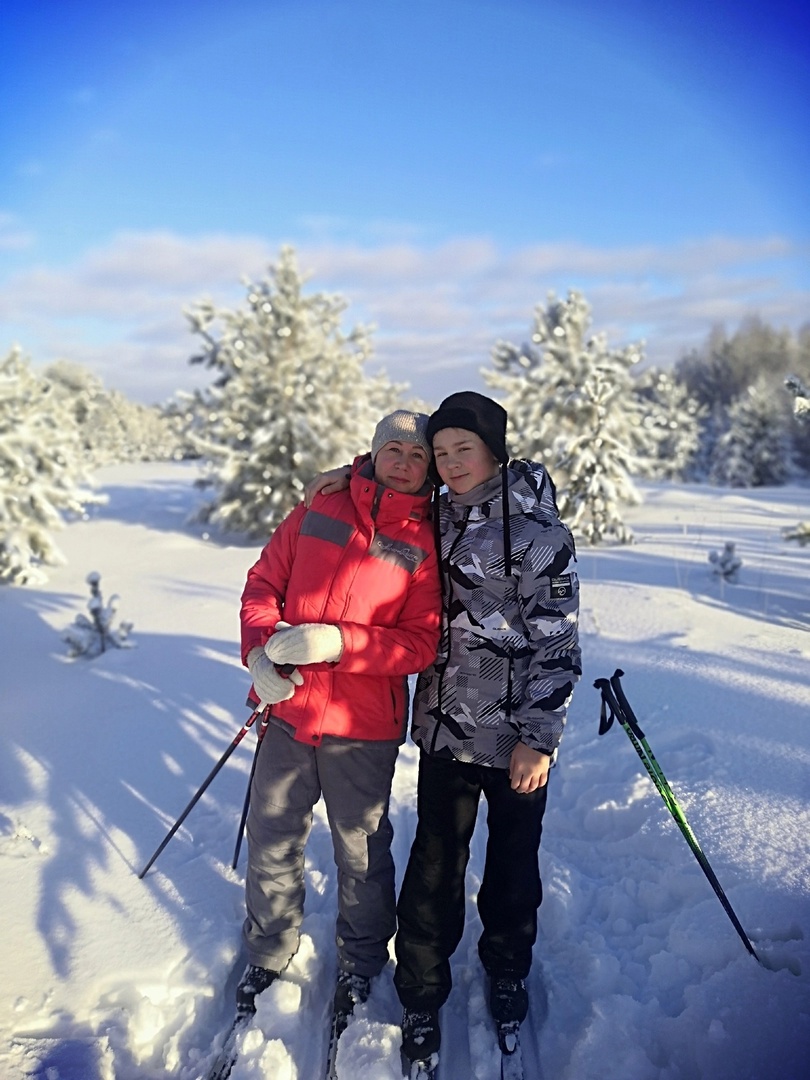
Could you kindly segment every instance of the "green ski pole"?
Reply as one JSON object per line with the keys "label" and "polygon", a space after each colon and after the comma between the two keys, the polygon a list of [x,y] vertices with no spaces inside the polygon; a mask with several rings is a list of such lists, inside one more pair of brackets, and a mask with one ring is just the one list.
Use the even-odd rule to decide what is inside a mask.
{"label": "green ski pole", "polygon": [[600,691],[602,699],[599,734],[606,734],[616,718],[626,732],[655,786],[683,835],[746,948],[755,959],[759,959],[717,878],[647,741],[623,690],[620,680],[624,672],[617,668],[610,680],[602,678],[595,681],[594,686]]}

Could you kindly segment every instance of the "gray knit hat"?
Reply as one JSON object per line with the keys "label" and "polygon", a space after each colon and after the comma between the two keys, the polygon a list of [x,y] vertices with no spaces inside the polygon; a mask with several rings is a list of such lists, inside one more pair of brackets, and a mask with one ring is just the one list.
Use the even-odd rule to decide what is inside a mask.
{"label": "gray knit hat", "polygon": [[387,443],[394,440],[417,444],[425,450],[429,460],[432,458],[432,450],[427,438],[428,415],[404,410],[397,410],[381,419],[377,426],[372,440],[371,455],[373,462],[379,450]]}

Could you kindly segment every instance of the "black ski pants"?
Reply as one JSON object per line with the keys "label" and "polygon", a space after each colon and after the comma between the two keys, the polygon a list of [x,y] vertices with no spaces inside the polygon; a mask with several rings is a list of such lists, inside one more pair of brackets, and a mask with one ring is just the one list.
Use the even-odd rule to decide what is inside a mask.
{"label": "black ski pants", "polygon": [[467,763],[422,752],[419,764],[416,832],[397,907],[398,929],[395,941],[397,964],[394,981],[402,1006],[415,1010],[438,1009],[446,1001],[452,985],[450,959],[462,938],[465,915],[465,876],[481,793],[486,797],[488,834],[484,873],[477,901],[483,928],[477,950],[488,975],[528,976],[537,929],[537,913],[542,897],[538,855],[547,796],[547,785],[530,794],[520,794],[511,789],[507,770]]}

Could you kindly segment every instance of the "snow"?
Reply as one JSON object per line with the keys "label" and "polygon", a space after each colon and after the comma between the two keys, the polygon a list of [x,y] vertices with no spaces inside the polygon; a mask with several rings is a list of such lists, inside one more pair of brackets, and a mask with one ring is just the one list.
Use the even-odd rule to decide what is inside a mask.
{"label": "snow", "polygon": [[[799,1080],[810,1057],[810,593],[807,550],[784,540],[780,530],[810,517],[810,488],[797,486],[745,491],[646,483],[644,503],[625,514],[637,542],[627,546],[581,547],[583,678],[577,690],[550,795],[541,855],[545,890],[524,1042],[526,1059],[544,1080]],[[0,886],[2,901],[0,1076],[46,1080],[194,1080],[212,1057],[244,962],[240,954],[244,852],[235,871],[231,862],[255,737],[249,733],[143,880],[137,875],[247,718],[243,704],[249,680],[238,659],[238,603],[245,575],[259,548],[210,538],[185,519],[196,503],[193,465],[179,464],[109,466],[98,474],[109,500],[66,528],[58,539],[67,560],[43,585],[0,589],[0,638],[5,676],[0,771]],[[322,1074],[334,977],[334,872],[327,824],[319,808],[307,856],[308,898],[301,949],[283,978],[264,994],[232,1079],[314,1080]],[[468,873],[468,925],[453,964],[455,987],[443,1014],[443,1080],[489,1080],[498,1070],[476,945],[475,893],[481,876],[485,832],[481,820]],[[749,956],[622,730],[598,736],[599,697],[592,682],[616,669],[650,743],[762,963]],[[399,1077],[398,1005],[388,966],[340,1042],[339,1075],[387,1080]],[[133,649],[111,649],[93,660],[69,659],[60,634],[86,606],[90,571],[100,572],[103,591],[120,594],[119,617],[133,623]],[[415,750],[404,747],[394,783],[395,858],[402,873],[414,827]],[[742,563],[736,585],[714,576],[708,554],[732,540]]]}

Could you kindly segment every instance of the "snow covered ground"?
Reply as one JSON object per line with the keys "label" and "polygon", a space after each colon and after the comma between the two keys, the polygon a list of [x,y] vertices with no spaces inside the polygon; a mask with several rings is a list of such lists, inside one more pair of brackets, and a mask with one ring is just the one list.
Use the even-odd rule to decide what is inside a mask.
{"label": "snow covered ground", "polygon": [[[781,539],[781,528],[810,517],[810,488],[733,491],[693,486],[645,485],[645,504],[629,512],[636,544],[580,550],[584,675],[575,697],[559,765],[552,775],[542,858],[545,886],[525,1043],[536,1080],[800,1080],[810,1057],[810,552]],[[240,957],[244,852],[236,872],[230,866],[255,738],[250,732],[143,881],[137,874],[242,724],[248,679],[237,657],[239,595],[257,548],[215,541],[184,521],[195,500],[192,465],[121,465],[98,474],[110,501],[56,537],[68,560],[43,587],[0,589],[0,643],[3,677],[0,777],[0,893],[2,897],[0,1075],[8,1080],[191,1080],[199,1075],[230,1010]],[[333,943],[334,875],[327,826],[319,813],[308,851],[308,903],[302,946],[289,971],[262,998],[233,1079],[318,1080],[326,1052],[326,1019],[336,968]],[[443,1080],[487,1080],[497,1072],[475,944],[478,930],[474,899],[482,868],[483,828],[470,861],[468,930],[454,961],[456,986],[444,1012]],[[618,667],[640,722],[762,963],[749,956],[619,726],[598,737],[599,696],[592,682]],[[389,966],[342,1039],[338,1066],[342,1077],[389,1080],[399,1077],[398,1014]],[[90,598],[85,576],[100,571],[103,594],[120,593],[120,618],[133,621],[135,648],[71,662],[59,636]],[[402,871],[414,826],[415,752],[409,744],[402,752],[394,787],[395,855]],[[744,564],[737,585],[714,579],[707,557],[733,539]]]}

